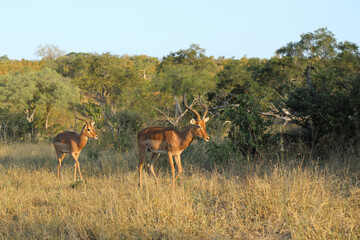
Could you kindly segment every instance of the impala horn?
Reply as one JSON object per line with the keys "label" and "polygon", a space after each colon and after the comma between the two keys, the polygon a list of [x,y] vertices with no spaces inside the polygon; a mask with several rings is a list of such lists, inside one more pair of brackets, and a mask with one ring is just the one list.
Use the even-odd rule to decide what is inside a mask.
{"label": "impala horn", "polygon": [[201,120],[201,116],[200,115],[197,111],[192,108],[189,107],[187,103],[186,94],[185,92],[183,102],[186,108],[191,111],[196,115],[197,121],[200,121]]}
{"label": "impala horn", "polygon": [[206,119],[205,118],[207,114],[208,110],[207,106],[203,104],[201,99],[200,92],[199,94],[199,101],[200,105],[204,108],[204,113],[202,119]]}
{"label": "impala horn", "polygon": [[84,119],[80,118],[76,115],[76,112],[74,108],[73,109],[73,110],[75,118],[84,122],[87,124],[89,123]]}

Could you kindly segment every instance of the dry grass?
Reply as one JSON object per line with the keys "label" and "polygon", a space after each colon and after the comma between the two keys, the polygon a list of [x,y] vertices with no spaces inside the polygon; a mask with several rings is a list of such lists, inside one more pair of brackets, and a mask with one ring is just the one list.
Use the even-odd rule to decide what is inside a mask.
{"label": "dry grass", "polygon": [[251,171],[245,171],[240,173],[223,171],[207,171],[191,166],[184,157],[185,174],[179,179],[175,192],[170,186],[169,168],[157,168],[160,184],[156,187],[150,175],[144,174],[144,187],[141,191],[138,186],[138,178],[136,170],[137,152],[124,154],[109,151],[101,153],[99,160],[88,158],[85,151],[79,156],[85,182],[72,182],[73,170],[73,160],[67,157],[63,163],[64,182],[55,180],[57,163],[52,145],[43,143],[0,146],[0,239],[360,239],[360,190],[358,182],[360,175],[359,157],[354,153],[334,156],[321,166],[310,161],[306,166],[290,159],[284,163],[267,163],[252,162]]}

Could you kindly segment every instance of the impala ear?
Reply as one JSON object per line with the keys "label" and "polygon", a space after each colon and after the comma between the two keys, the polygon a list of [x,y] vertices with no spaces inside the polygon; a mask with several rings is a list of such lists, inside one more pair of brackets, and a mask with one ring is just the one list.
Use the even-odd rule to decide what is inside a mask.
{"label": "impala ear", "polygon": [[91,124],[93,127],[95,125],[95,121],[94,120]]}
{"label": "impala ear", "polygon": [[196,122],[195,119],[191,119],[190,122],[190,124],[195,125]]}
{"label": "impala ear", "polygon": [[209,117],[205,117],[207,118],[203,119],[205,123],[209,120]]}

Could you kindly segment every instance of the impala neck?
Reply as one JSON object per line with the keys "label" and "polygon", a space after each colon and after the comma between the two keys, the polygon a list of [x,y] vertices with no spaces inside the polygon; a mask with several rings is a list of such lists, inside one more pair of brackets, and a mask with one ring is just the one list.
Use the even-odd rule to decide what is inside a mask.
{"label": "impala neck", "polygon": [[179,134],[182,140],[181,145],[180,145],[182,149],[184,149],[188,147],[191,143],[195,137],[195,135],[193,133],[192,128],[193,128],[190,124],[187,129]]}
{"label": "impala neck", "polygon": [[88,138],[89,137],[85,136],[84,131],[84,129],[83,129],[80,134],[80,140],[78,146],[79,150],[82,150],[85,146],[87,144]]}

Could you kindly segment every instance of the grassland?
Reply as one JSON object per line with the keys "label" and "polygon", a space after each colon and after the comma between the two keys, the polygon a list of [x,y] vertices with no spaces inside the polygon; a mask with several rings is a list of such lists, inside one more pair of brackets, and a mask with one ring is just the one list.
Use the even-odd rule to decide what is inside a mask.
{"label": "grassland", "polygon": [[138,176],[136,171],[137,159],[137,151],[122,153],[108,150],[100,152],[97,158],[87,152],[92,146],[87,146],[80,156],[81,169],[84,178],[84,182],[73,182],[74,162],[70,157],[66,157],[63,164],[64,181],[56,180],[57,164],[54,150],[50,143],[23,144],[0,145],[0,239],[360,239],[360,156],[357,150],[336,151],[327,159],[321,161],[310,157],[300,157],[295,154],[287,155],[282,160],[266,157],[235,162],[228,168],[205,168],[206,156],[196,152],[197,146],[186,151],[183,157],[184,173],[178,181],[175,192],[170,186],[169,170],[164,157],[160,158],[156,168],[160,184],[156,186],[150,174],[144,174],[144,189],[138,188]]}

